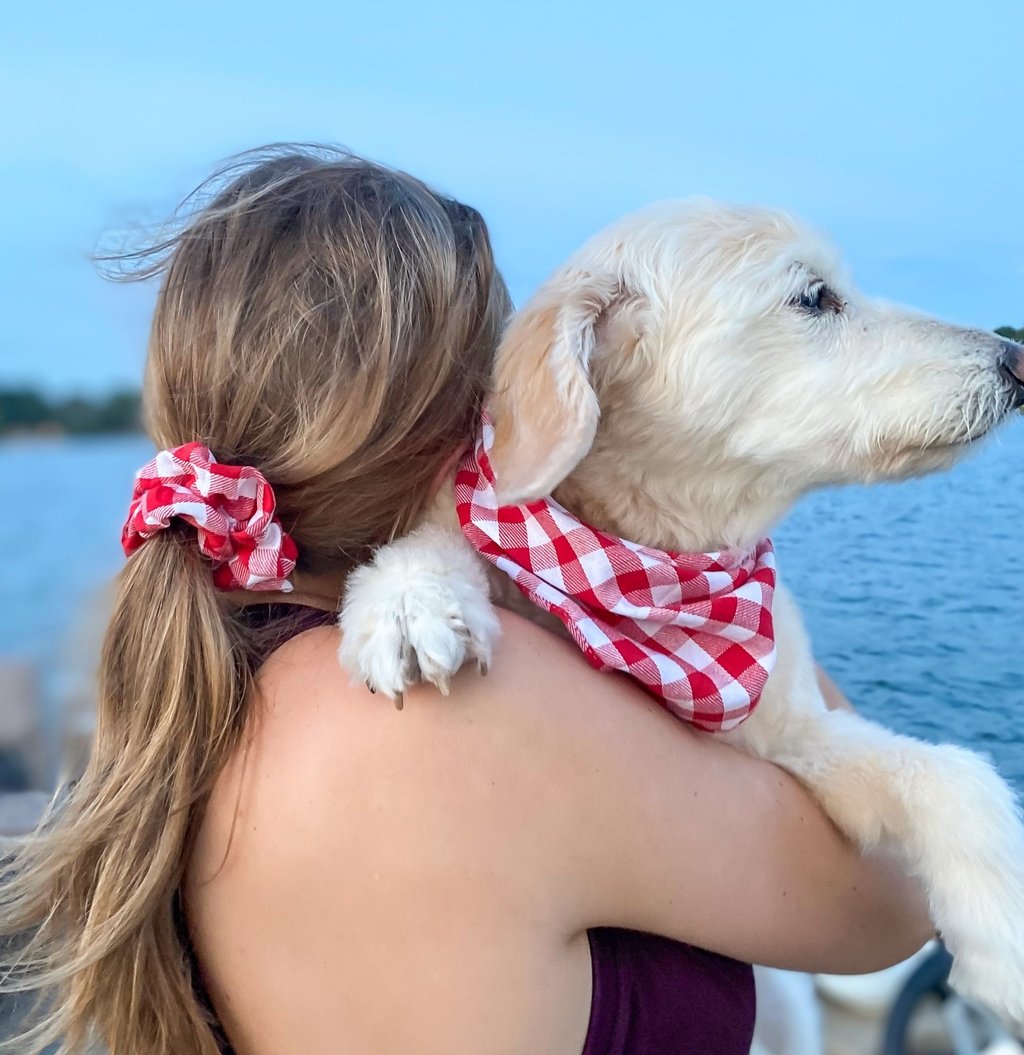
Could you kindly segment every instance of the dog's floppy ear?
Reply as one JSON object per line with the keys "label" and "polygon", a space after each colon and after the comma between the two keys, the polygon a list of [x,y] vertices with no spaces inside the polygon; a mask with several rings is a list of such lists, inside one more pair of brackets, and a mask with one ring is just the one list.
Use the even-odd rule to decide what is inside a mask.
{"label": "dog's floppy ear", "polygon": [[494,391],[490,405],[496,426],[492,456],[499,502],[510,504],[545,496],[565,479],[591,448],[599,419],[599,402],[590,381],[590,362],[595,342],[595,324],[618,290],[620,281],[614,276],[573,269],[548,282],[512,319],[497,351]]}

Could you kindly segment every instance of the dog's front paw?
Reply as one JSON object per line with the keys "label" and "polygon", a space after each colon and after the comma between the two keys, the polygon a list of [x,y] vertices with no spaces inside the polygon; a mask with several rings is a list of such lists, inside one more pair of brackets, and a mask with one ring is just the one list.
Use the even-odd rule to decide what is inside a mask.
{"label": "dog's front paw", "polygon": [[477,557],[460,536],[434,527],[425,527],[378,551],[372,563],[361,567],[350,575],[339,620],[342,636],[339,657],[343,666],[372,690],[388,696],[401,707],[405,691],[419,682],[430,682],[447,695],[451,677],[471,658],[486,671],[500,627],[490,601],[486,573]]}

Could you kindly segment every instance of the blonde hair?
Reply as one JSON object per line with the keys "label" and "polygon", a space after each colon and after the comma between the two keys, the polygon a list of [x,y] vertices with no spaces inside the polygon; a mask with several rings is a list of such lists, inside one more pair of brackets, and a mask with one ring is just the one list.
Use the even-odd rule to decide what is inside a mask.
{"label": "blonde hair", "polygon": [[[158,448],[201,440],[221,462],[257,466],[274,487],[282,523],[298,544],[300,571],[342,574],[416,521],[445,462],[472,435],[490,377],[493,351],[509,307],[481,216],[406,175],[350,155],[321,148],[280,147],[244,156],[187,199],[188,217],[175,233],[133,259],[136,273],[163,275],[152,329],[144,393],[147,427]],[[239,613],[213,587],[209,567],[184,527],[154,537],[126,562],[102,652],[97,737],[85,774],[0,874],[1,993],[34,990],[42,994],[35,1027],[15,1042],[19,1055],[29,1055],[56,1041],[66,1053],[84,1051],[97,1040],[113,1055],[214,1055],[218,1049],[208,1013],[195,995],[192,965],[178,905],[178,890],[201,811],[221,767],[238,744],[249,715],[256,646]]]}

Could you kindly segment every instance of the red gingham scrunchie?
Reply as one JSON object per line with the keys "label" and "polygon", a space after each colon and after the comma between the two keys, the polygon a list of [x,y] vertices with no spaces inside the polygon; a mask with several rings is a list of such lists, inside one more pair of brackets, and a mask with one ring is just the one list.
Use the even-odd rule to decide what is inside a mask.
{"label": "red gingham scrunchie", "polygon": [[264,476],[254,468],[219,464],[205,445],[195,442],[160,452],[138,472],[127,520],[122,531],[122,546],[127,556],[177,518],[197,528],[199,550],[213,561],[213,581],[219,589],[290,592],[293,586],[287,580],[295,566],[298,550],[275,516],[275,496]]}
{"label": "red gingham scrunchie", "polygon": [[776,575],[772,544],[764,538],[749,552],[680,553],[655,550],[617,537],[583,523],[550,497],[519,505],[498,506],[490,454],[495,429],[486,415],[478,443],[459,465],[455,480],[455,503],[463,533],[474,549],[510,577],[525,596],[561,621],[593,667],[627,673],[678,717],[708,732],[732,730],[754,711],[776,658],[772,613]]}

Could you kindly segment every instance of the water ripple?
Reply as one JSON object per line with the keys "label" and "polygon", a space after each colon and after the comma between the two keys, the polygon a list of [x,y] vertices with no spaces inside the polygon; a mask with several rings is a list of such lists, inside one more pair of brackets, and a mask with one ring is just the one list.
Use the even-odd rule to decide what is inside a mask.
{"label": "water ripple", "polygon": [[897,729],[931,740],[945,740],[979,747],[992,756],[1002,772],[1024,792],[1024,587],[1021,533],[1024,522],[1024,423],[1014,422],[999,440],[948,474],[885,487],[839,489],[809,496],[775,534],[780,566],[787,582],[799,597],[820,659],[860,709]]}

